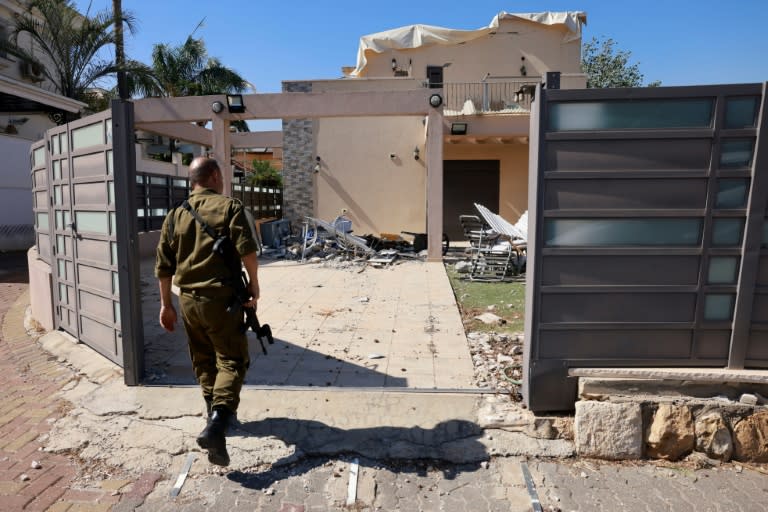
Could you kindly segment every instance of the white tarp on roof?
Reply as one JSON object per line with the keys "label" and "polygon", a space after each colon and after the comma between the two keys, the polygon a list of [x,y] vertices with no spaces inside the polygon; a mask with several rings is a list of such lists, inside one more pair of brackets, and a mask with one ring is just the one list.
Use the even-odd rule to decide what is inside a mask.
{"label": "white tarp on roof", "polygon": [[579,39],[581,35],[582,24],[586,23],[586,13],[580,12],[508,13],[503,11],[494,17],[488,26],[477,30],[458,30],[426,25],[411,25],[368,35],[361,37],[356,67],[348,76],[359,76],[367,65],[366,51],[381,53],[388,50],[409,49],[432,45],[451,45],[469,41],[484,36],[497,29],[501,20],[508,19],[518,19],[548,25],[564,25],[568,30],[563,42],[568,42]]}

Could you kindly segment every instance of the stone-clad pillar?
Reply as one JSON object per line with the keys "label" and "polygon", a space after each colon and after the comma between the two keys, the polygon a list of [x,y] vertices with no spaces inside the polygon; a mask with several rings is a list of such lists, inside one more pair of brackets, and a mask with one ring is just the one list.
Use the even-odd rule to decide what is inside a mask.
{"label": "stone-clad pillar", "polygon": [[[295,231],[302,225],[305,216],[313,216],[314,206],[313,198],[314,140],[313,119],[291,119],[282,121],[283,137],[283,218],[289,219]],[[312,92],[312,82],[284,82],[283,87],[283,92]]]}

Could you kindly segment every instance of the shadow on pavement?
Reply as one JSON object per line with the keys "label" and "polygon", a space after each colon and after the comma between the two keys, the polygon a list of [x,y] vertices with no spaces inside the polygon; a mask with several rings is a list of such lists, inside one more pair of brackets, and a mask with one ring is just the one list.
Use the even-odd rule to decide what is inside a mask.
{"label": "shadow on pavement", "polygon": [[11,252],[0,252],[0,283],[28,283],[28,265],[26,252],[22,251],[15,251]]}
{"label": "shadow on pavement", "polygon": [[[318,421],[283,418],[273,418],[260,421],[242,423],[230,435],[239,435],[277,438],[289,446],[295,445],[295,453],[289,457],[276,461],[267,472],[250,472],[236,471],[228,473],[227,478],[249,489],[265,489],[289,475],[309,472],[341,454],[356,454],[369,459],[409,462],[397,465],[397,472],[426,472],[424,465],[414,465],[413,460],[430,460],[467,461],[460,464],[445,464],[442,468],[444,479],[453,480],[459,472],[478,470],[481,462],[489,459],[485,446],[478,441],[482,434],[482,429],[475,423],[463,420],[451,420],[437,424],[434,428],[426,429],[419,427],[377,427],[346,430],[330,426]],[[296,462],[299,456],[309,457],[289,468],[285,465]]]}

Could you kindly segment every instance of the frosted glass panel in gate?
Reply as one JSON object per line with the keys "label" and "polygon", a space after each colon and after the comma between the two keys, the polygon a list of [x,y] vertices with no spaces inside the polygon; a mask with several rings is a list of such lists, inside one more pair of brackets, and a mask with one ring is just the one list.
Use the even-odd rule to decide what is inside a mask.
{"label": "frosted glass panel in gate", "polygon": [[743,231],[744,222],[744,218],[715,218],[713,222],[712,245],[720,247],[727,246],[737,246],[741,244]]}
{"label": "frosted glass panel in gate", "polygon": [[32,163],[33,167],[37,167],[41,166],[45,164],[45,147],[43,146],[34,150],[33,154]]}
{"label": "frosted glass panel in gate", "polygon": [[725,256],[723,257],[711,257],[709,261],[708,277],[707,282],[709,284],[736,284],[739,258],[735,256]]}
{"label": "frosted glass panel in gate", "polygon": [[553,131],[647,129],[698,128],[707,128],[712,126],[713,98],[637,100],[633,101],[593,101],[558,103],[550,103],[549,130]]}
{"label": "frosted glass panel in gate", "polygon": [[734,168],[747,168],[751,166],[753,151],[753,139],[727,139],[722,141],[721,146],[720,167],[725,169]]}
{"label": "frosted glass panel in gate", "polygon": [[87,232],[98,233],[106,235],[109,234],[109,226],[107,212],[93,212],[75,211],[75,217],[76,227],[79,232]]}
{"label": "frosted glass panel in gate", "polygon": [[733,129],[754,128],[757,116],[757,109],[760,97],[754,96],[748,97],[733,97],[726,100],[726,105],[725,128]]}
{"label": "frosted glass panel in gate", "polygon": [[545,221],[544,245],[552,247],[568,247],[587,246],[591,247],[614,246],[693,246],[700,244],[702,229],[702,220],[697,218],[650,219],[549,219]]}
{"label": "frosted glass panel in gate", "polygon": [[732,318],[734,295],[726,294],[711,294],[705,296],[705,301],[704,316],[705,320],[714,321],[728,321]]}
{"label": "frosted glass panel in gate", "polygon": [[718,190],[716,204],[716,208],[741,208],[746,205],[748,188],[749,188],[749,180],[745,179],[720,179],[718,182]]}
{"label": "frosted glass panel in gate", "polygon": [[104,133],[103,124],[100,120],[99,122],[79,128],[73,129],[71,132],[72,144],[72,151],[91,146],[103,145],[105,140]]}

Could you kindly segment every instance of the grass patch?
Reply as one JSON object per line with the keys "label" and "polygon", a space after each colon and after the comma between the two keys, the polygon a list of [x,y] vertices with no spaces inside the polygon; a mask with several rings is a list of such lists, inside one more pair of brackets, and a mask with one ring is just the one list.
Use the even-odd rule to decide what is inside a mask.
{"label": "grass patch", "polygon": [[[446,264],[445,268],[455,295],[466,331],[508,333],[508,334],[524,332],[525,284],[525,275],[521,276],[510,282],[475,282],[465,278],[466,274],[458,274],[452,264]],[[500,326],[484,324],[473,317],[488,311],[488,306],[494,306],[491,312],[504,319],[506,323]]]}

